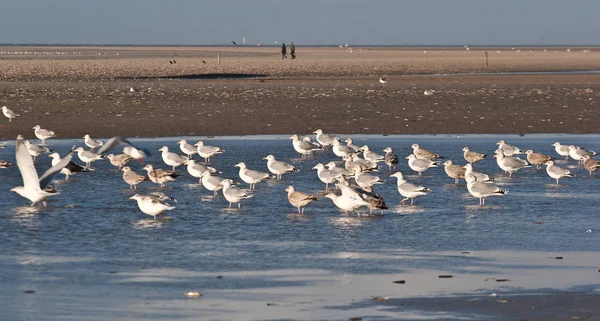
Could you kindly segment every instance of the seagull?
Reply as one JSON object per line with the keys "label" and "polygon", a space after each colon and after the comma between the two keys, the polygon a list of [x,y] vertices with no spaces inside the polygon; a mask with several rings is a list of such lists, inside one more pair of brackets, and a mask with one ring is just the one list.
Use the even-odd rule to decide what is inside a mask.
{"label": "seagull", "polygon": [[186,161],[187,169],[188,173],[192,176],[199,179],[199,184],[202,184],[202,174],[203,172],[208,171],[211,173],[215,174],[219,174],[220,172],[214,168],[197,163],[192,159]]}
{"label": "seagull", "polygon": [[290,185],[284,190],[288,193],[287,197],[290,204],[298,209],[298,214],[304,214],[304,208],[312,202],[318,200],[318,197],[303,192],[295,191],[294,187]]}
{"label": "seagull", "polygon": [[150,156],[150,152],[146,150],[138,149],[126,139],[120,136],[116,136],[111,138],[102,146],[100,148],[97,153],[100,155],[103,155],[111,150],[117,146],[121,144],[128,145],[123,149],[123,153],[124,153],[141,162],[143,162],[143,159]]}
{"label": "seagull", "polygon": [[[61,169],[60,173],[64,174],[65,176],[65,180],[68,181],[70,176],[78,172],[89,172],[89,170],[82,166],[75,163],[71,161],[70,161]],[[60,163],[62,159],[58,153],[55,152],[47,156],[53,159],[52,160],[51,162],[52,166],[55,166]]]}
{"label": "seagull", "polygon": [[419,144],[412,144],[411,147],[413,150],[413,154],[417,157],[415,158],[421,159],[432,160],[444,158],[438,154],[425,149],[420,148]]}
{"label": "seagull", "polygon": [[121,170],[123,171],[123,179],[129,186],[130,184],[130,189],[137,189],[137,185],[143,182],[149,180],[145,177],[147,176],[140,175],[135,172],[128,166],[124,166]]}
{"label": "seagull", "polygon": [[461,150],[465,153],[463,155],[465,160],[471,164],[478,162],[488,157],[487,156],[487,155],[482,153],[476,152],[470,150],[469,147],[465,147]]}
{"label": "seagull", "polygon": [[213,191],[215,196],[217,196],[218,191],[222,189],[223,187],[222,183],[224,180],[223,178],[211,175],[210,171],[205,171],[201,174],[201,178],[202,184],[207,190]]}
{"label": "seagull", "polygon": [[131,93],[135,92],[135,89],[132,87],[130,87],[129,90]]}
{"label": "seagull", "polygon": [[35,136],[42,141],[42,145],[44,145],[46,140],[47,139],[51,138],[56,136],[56,135],[53,131],[41,128],[40,125],[37,125],[33,127]]}
{"label": "seagull", "polygon": [[157,168],[156,170],[152,165],[148,164],[143,169],[147,171],[148,176],[151,181],[155,183],[160,185],[160,187],[164,187],[167,182],[174,181],[180,175],[173,171],[161,169]]}
{"label": "seagull", "polygon": [[320,180],[324,183],[326,184],[326,190],[328,189],[328,185],[335,182],[338,177],[342,176],[342,173],[333,171],[329,169],[326,169],[324,165],[320,163],[316,164],[312,169],[318,170],[317,171],[317,175],[319,179]]}
{"label": "seagull", "polygon": [[162,153],[161,155],[163,160],[167,165],[172,166],[172,170],[175,171],[176,167],[177,167],[185,163],[188,159],[187,157],[184,157],[175,153],[169,152],[169,148],[167,146],[163,146],[157,151],[161,151]]}
{"label": "seagull", "polygon": [[0,160],[0,168],[7,168],[13,165],[12,163],[4,160]]}
{"label": "seagull", "polygon": [[132,157],[126,154],[119,154],[115,155],[113,154],[109,154],[105,157],[107,157],[112,165],[119,168],[120,169],[128,163],[132,158]]}
{"label": "seagull", "polygon": [[569,154],[573,159],[577,161],[581,164],[583,160],[583,156],[587,155],[594,156],[598,154],[594,151],[589,151],[582,148],[578,146],[570,145],[569,148]]}
{"label": "seagull", "polygon": [[381,78],[380,76],[379,81],[381,84],[386,84],[388,83],[388,79],[384,78]]}
{"label": "seagull", "polygon": [[360,170],[360,167],[359,169],[355,171],[355,175],[354,178],[357,184],[362,188],[370,188],[374,186],[372,185],[378,184],[382,184],[386,181],[377,176],[370,174],[365,173]]}
{"label": "seagull", "polygon": [[217,154],[221,154],[226,150],[224,150],[219,147],[210,146],[204,145],[204,141],[199,141],[194,145],[195,147],[196,145],[198,154],[205,159],[205,162],[209,164],[211,157]]}
{"label": "seagull", "polygon": [[86,133],[83,137],[84,139],[85,144],[93,151],[94,149],[103,145],[104,144],[102,141],[96,140],[91,138],[89,134]]}
{"label": "seagull", "polygon": [[372,188],[368,187],[363,189],[358,186],[351,185],[342,175],[338,179],[338,184],[346,186],[353,190],[356,194],[366,202],[371,214],[372,214],[373,210],[380,210],[382,215],[384,209],[388,209],[387,204],[386,206],[384,199],[380,195],[373,193]]}
{"label": "seagull", "polygon": [[24,143],[30,156],[32,156],[35,162],[36,157],[43,153],[49,153],[54,152],[49,149],[45,147],[36,144],[32,144],[30,141],[26,140],[25,139]]}
{"label": "seagull", "polygon": [[221,184],[223,187],[223,194],[225,198],[229,203],[229,208],[231,208],[233,203],[237,203],[239,209],[241,206],[241,200],[246,199],[253,197],[253,195],[248,193],[248,192],[237,188],[232,186],[233,181],[229,179],[226,179],[221,182]]}
{"label": "seagull", "polygon": [[98,154],[91,151],[85,151],[83,147],[79,147],[76,149],[72,151],[77,152],[78,157],[81,161],[86,163],[86,169],[90,169],[91,162],[93,162],[99,160],[103,158],[103,156]]}
{"label": "seagull", "polygon": [[435,90],[426,90],[423,92],[425,96],[432,96],[435,92]]}
{"label": "seagull", "polygon": [[568,176],[573,177],[576,175],[567,169],[562,168],[558,166],[554,165],[554,161],[550,160],[549,160],[544,164],[547,166],[546,169],[547,174],[552,178],[556,179],[556,184],[558,185],[559,184],[559,180],[560,178]]}
{"label": "seagull", "polygon": [[344,141],[346,142],[348,147],[352,148],[355,152],[357,152],[361,149],[360,148],[359,146],[353,144],[353,142],[352,138],[348,138]]}
{"label": "seagull", "polygon": [[256,183],[259,183],[266,179],[270,178],[270,175],[267,173],[248,169],[244,162],[241,162],[233,166],[240,168],[239,175],[242,180],[250,185],[250,190],[254,189]]}
{"label": "seagull", "polygon": [[519,158],[510,156],[505,156],[502,150],[499,149],[495,151],[494,157],[497,159],[497,164],[504,171],[509,173],[509,177],[512,177],[512,173],[522,168],[529,166],[527,162]]}
{"label": "seagull", "polygon": [[524,152],[527,156],[527,160],[530,164],[535,165],[536,165],[536,170],[539,170],[541,165],[543,165],[548,161],[555,159],[551,157],[540,153],[537,153],[532,150],[528,150]]}
{"label": "seagull", "polygon": [[28,152],[21,135],[18,135],[16,140],[15,149],[16,150],[15,155],[17,165],[23,179],[23,186],[14,187],[10,191],[15,192],[21,196],[31,201],[31,207],[40,202],[46,207],[46,199],[50,196],[58,194],[58,192],[49,192],[45,190],[48,185],[52,180],[55,175],[59,172],[71,161],[72,156],[70,153],[54,166],[49,169],[39,178],[31,157]]}
{"label": "seagull", "polygon": [[334,139],[332,150],[335,155],[341,158],[353,154],[355,151],[351,148],[345,145],[341,145],[341,144],[338,138]]}
{"label": "seagull", "polygon": [[508,192],[508,190],[503,190],[496,186],[492,184],[477,181],[477,178],[473,175],[466,175],[465,179],[467,183],[467,188],[470,194],[480,200],[480,206],[485,205],[485,198],[491,196],[497,196],[506,195]]}
{"label": "seagull", "polygon": [[436,167],[438,167],[439,163],[440,162],[435,162],[430,160],[417,158],[414,154],[412,154],[405,158],[408,159],[408,164],[411,169],[417,172],[419,176],[421,176],[423,172],[429,168]]}
{"label": "seagull", "polygon": [[397,172],[389,176],[397,178],[397,189],[400,195],[406,198],[401,200],[402,205],[406,201],[410,199],[411,200],[411,205],[415,204],[414,203],[414,199],[420,196],[427,195],[432,190],[422,186],[418,186],[408,182],[404,179],[401,172]]}
{"label": "seagull", "polygon": [[379,166],[375,163],[369,160],[361,159],[358,155],[354,154],[355,155],[344,157],[345,164],[345,168],[350,171],[354,172],[359,169],[364,172],[371,171],[375,171],[379,169]]}
{"label": "seagull", "polygon": [[304,157],[304,156],[308,156],[312,155],[313,152],[322,150],[323,149],[320,145],[315,143],[311,141],[300,140],[298,134],[294,134],[289,138],[292,139],[293,148]]}
{"label": "seagull", "polygon": [[12,122],[12,118],[13,119],[21,116],[10,109],[7,108],[7,106],[2,106],[2,111],[5,117],[7,117],[9,120],[9,122]]}
{"label": "seagull", "polygon": [[357,209],[363,206],[367,206],[369,205],[359,194],[349,187],[341,184],[336,184],[336,187],[341,191],[341,195],[338,195],[332,192],[325,195],[325,197],[331,199],[336,207],[340,208],[342,210],[346,213]]}
{"label": "seagull", "polygon": [[399,161],[397,155],[393,153],[393,152],[391,147],[387,147],[383,150],[386,154],[384,160],[385,164],[388,165],[390,172],[394,172],[397,165]]}
{"label": "seagull", "polygon": [[569,153],[569,145],[562,145],[558,142],[556,142],[551,145],[551,146],[555,147],[555,151],[561,156],[564,156],[566,161],[567,159],[568,161]]}
{"label": "seagull", "polygon": [[502,151],[505,156],[512,156],[516,154],[522,154],[522,151],[517,147],[508,144],[503,140],[501,140],[495,144],[499,146],[498,148],[502,150]]}
{"label": "seagull", "polygon": [[465,178],[465,174],[466,170],[463,166],[453,164],[452,160],[447,160],[444,164],[444,168],[446,173],[450,178],[454,178],[455,180],[455,184],[459,184],[459,178]]}
{"label": "seagull", "polygon": [[281,161],[277,161],[273,155],[269,155],[262,159],[267,160],[267,166],[270,172],[276,175],[278,180],[281,180],[283,174],[291,172],[298,172],[297,168],[285,162]]}
{"label": "seagull", "polygon": [[154,197],[157,199],[161,201],[171,201],[176,202],[178,201],[174,198],[165,194],[165,193],[156,191],[158,192],[153,192],[148,195]]}
{"label": "seagull", "polygon": [[165,202],[154,196],[150,195],[135,194],[128,199],[132,200],[136,200],[139,208],[143,213],[149,215],[153,217],[155,221],[157,216],[162,214],[165,210],[172,210],[176,208],[170,205]]}
{"label": "seagull", "polygon": [[370,161],[374,163],[380,162],[385,160],[385,156],[378,154],[374,152],[369,149],[368,145],[363,145],[361,148],[362,152],[363,150],[363,155],[364,159]]}
{"label": "seagull", "polygon": [[337,174],[340,174],[344,176],[353,176],[353,172],[350,171],[344,168],[340,168],[334,163],[336,162],[330,162],[324,165],[331,171]]}
{"label": "seagull", "polygon": [[589,171],[591,177],[592,175],[592,173],[598,171],[596,170],[600,169],[600,161],[598,161],[594,159],[592,159],[590,155],[584,155],[583,158],[583,165],[586,170]]}
{"label": "seagull", "polygon": [[473,168],[471,163],[464,165],[465,171],[465,177],[470,174],[476,177],[477,181],[480,182],[489,182],[494,181],[494,178],[489,176],[489,175],[482,173],[473,171]]}
{"label": "seagull", "polygon": [[323,133],[324,132],[320,129],[318,129],[312,133],[316,134],[316,138],[317,140],[323,147],[332,146],[335,139],[334,137]]}
{"label": "seagull", "polygon": [[188,158],[192,158],[193,155],[198,153],[197,149],[192,145],[188,143],[187,142],[186,140],[182,139],[177,144],[179,145],[181,150],[184,154],[188,155]]}

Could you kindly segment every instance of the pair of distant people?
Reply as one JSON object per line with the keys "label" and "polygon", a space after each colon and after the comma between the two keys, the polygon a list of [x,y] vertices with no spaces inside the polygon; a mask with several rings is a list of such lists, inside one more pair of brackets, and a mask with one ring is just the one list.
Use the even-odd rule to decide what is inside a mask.
{"label": "pair of distant people", "polygon": [[[296,58],[295,51],[295,47],[294,43],[290,41],[290,53],[291,59],[295,59]],[[282,59],[287,59],[287,49],[284,42],[283,44],[282,42],[281,51]]]}

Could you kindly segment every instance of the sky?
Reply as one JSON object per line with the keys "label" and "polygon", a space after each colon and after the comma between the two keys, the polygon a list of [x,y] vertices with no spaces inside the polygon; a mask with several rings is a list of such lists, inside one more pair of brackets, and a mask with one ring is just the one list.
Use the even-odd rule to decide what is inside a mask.
{"label": "sky", "polygon": [[210,1],[196,0],[3,0],[0,8],[0,43],[89,44],[108,44],[221,45],[246,38],[246,44],[269,44],[293,41],[299,45],[335,45],[339,44],[364,45],[536,45],[544,44],[585,45],[600,45],[600,1],[596,0],[406,0],[217,0]]}

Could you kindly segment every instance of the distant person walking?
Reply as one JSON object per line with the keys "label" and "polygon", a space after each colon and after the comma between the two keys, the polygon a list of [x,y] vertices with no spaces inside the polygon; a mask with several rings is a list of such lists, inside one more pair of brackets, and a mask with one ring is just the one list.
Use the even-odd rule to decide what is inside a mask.
{"label": "distant person walking", "polygon": [[290,43],[290,51],[291,59],[295,59],[296,58],[295,51],[295,46],[293,42],[291,40]]}
{"label": "distant person walking", "polygon": [[282,57],[281,59],[287,59],[287,54],[286,56],[287,51],[286,47],[284,43],[282,43],[281,51]]}

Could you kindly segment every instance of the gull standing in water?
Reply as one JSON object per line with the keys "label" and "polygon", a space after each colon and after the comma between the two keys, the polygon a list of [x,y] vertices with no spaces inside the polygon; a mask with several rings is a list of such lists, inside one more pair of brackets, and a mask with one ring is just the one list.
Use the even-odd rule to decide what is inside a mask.
{"label": "gull standing in water", "polygon": [[224,150],[219,147],[205,145],[203,141],[199,141],[193,146],[197,146],[197,151],[200,156],[204,158],[206,163],[209,163],[211,158],[215,155],[220,154],[221,154],[226,150]]}
{"label": "gull standing in water", "polygon": [[199,184],[202,184],[202,173],[206,171],[208,171],[213,174],[217,174],[222,173],[212,167],[206,166],[205,166],[201,164],[197,163],[192,159],[190,159],[186,161],[187,169],[188,173],[192,176],[199,179]]}
{"label": "gull standing in water", "polygon": [[377,176],[370,174],[364,173],[359,169],[355,171],[355,175],[354,178],[357,184],[362,188],[370,188],[374,186],[376,184],[382,184],[386,181]]}
{"label": "gull standing in water", "polygon": [[183,139],[177,143],[180,147],[181,151],[189,157],[187,158],[192,158],[193,155],[198,153],[197,149],[191,144],[187,143],[187,141]]}
{"label": "gull standing in water", "polygon": [[594,156],[598,154],[594,151],[589,151],[582,148],[578,146],[573,145],[569,145],[569,155],[580,164],[583,162],[583,157],[586,155]]}
{"label": "gull standing in water", "polygon": [[374,152],[369,149],[368,145],[365,145],[360,148],[363,152],[363,158],[374,163],[380,162],[385,160],[385,156],[378,154]]}
{"label": "gull standing in water", "polygon": [[325,165],[329,170],[337,175],[338,174],[340,174],[344,176],[352,176],[353,174],[352,172],[344,168],[337,167],[337,165],[333,161],[326,164]]}
{"label": "gull standing in water", "polygon": [[353,149],[345,145],[341,145],[341,144],[338,138],[334,139],[332,150],[335,155],[341,158],[350,155],[354,153]]}
{"label": "gull standing in water", "polygon": [[276,175],[278,180],[281,180],[283,174],[293,172],[298,172],[297,168],[285,162],[281,161],[277,161],[273,155],[269,155],[262,159],[267,160],[267,166],[270,172]]}
{"label": "gull standing in water", "polygon": [[303,192],[295,191],[294,187],[290,185],[286,189],[288,200],[290,204],[298,209],[298,214],[304,214],[304,208],[312,202],[318,200],[316,196],[308,194]]}
{"label": "gull standing in water", "polygon": [[393,172],[395,171],[396,167],[399,162],[397,155],[393,153],[392,149],[391,147],[387,147],[383,150],[386,154],[384,160],[385,164],[388,165],[390,171]]}
{"label": "gull standing in water", "polygon": [[295,150],[303,156],[301,157],[313,155],[312,154],[313,152],[322,150],[323,148],[318,144],[311,142],[313,141],[300,140],[298,135],[294,133],[291,137],[294,150]]}
{"label": "gull standing in water", "polygon": [[17,165],[23,180],[23,186],[14,187],[10,191],[15,192],[21,196],[31,201],[31,207],[40,202],[46,207],[46,199],[50,196],[58,194],[58,192],[53,193],[45,191],[45,189],[52,180],[54,176],[58,173],[71,161],[72,155],[70,154],[66,156],[54,166],[49,169],[39,178],[31,157],[28,152],[21,135],[18,135],[16,140],[15,149],[15,156]]}
{"label": "gull standing in water", "polygon": [[155,169],[152,165],[148,164],[143,169],[147,171],[148,176],[151,181],[155,183],[160,185],[160,187],[164,187],[166,183],[171,181],[175,181],[179,175],[173,171],[166,170],[157,168]]}
{"label": "gull standing in water", "polygon": [[112,165],[119,168],[120,170],[124,166],[132,159],[134,159],[132,157],[126,154],[119,154],[115,155],[113,154],[109,154],[105,157],[107,157]]}
{"label": "gull standing in water", "polygon": [[124,166],[121,170],[123,171],[123,179],[129,186],[130,184],[130,189],[137,189],[137,185],[147,180],[146,176],[140,175],[135,172],[128,166]]}
{"label": "gull standing in water", "polygon": [[248,192],[237,188],[232,186],[233,181],[229,179],[226,179],[221,182],[221,184],[223,187],[223,194],[225,198],[229,203],[229,208],[231,208],[232,204],[237,203],[239,209],[241,206],[241,200],[246,199],[253,197],[253,195],[248,193]]}
{"label": "gull standing in water", "polygon": [[132,200],[136,200],[139,208],[143,213],[149,215],[153,217],[155,221],[157,216],[162,214],[164,211],[171,210],[175,209],[175,207],[170,205],[165,202],[160,200],[158,197],[151,195],[147,195],[135,194],[128,199]]}
{"label": "gull standing in water", "polygon": [[568,176],[573,177],[576,175],[567,169],[562,168],[554,164],[554,161],[550,160],[545,163],[547,167],[546,168],[547,174],[552,178],[556,179],[556,183],[558,186],[559,182],[559,179],[563,177],[567,177]]}
{"label": "gull standing in water", "polygon": [[84,138],[84,142],[92,151],[96,148],[102,146],[104,143],[102,141],[94,139],[93,140],[87,132],[83,137]]}
{"label": "gull standing in water", "polygon": [[410,199],[411,200],[411,205],[415,204],[414,203],[414,199],[420,196],[427,195],[432,190],[422,186],[418,186],[410,183],[405,180],[401,172],[397,172],[389,176],[397,178],[397,189],[400,195],[406,198],[401,200],[402,205],[406,201]]}
{"label": "gull standing in water", "polygon": [[356,194],[366,202],[371,214],[375,210],[380,210],[382,215],[384,209],[388,209],[387,204],[386,206],[384,199],[380,195],[373,193],[372,188],[368,187],[363,189],[358,186],[354,186],[349,183],[342,175],[338,179],[340,185],[346,186],[353,190]]}
{"label": "gull standing in water", "polygon": [[268,173],[262,172],[255,170],[248,169],[244,162],[241,162],[233,166],[240,168],[239,175],[242,180],[250,185],[250,190],[254,189],[256,183],[259,183],[266,179],[270,178],[270,175]]}
{"label": "gull standing in water", "polygon": [[558,142],[556,142],[551,145],[551,146],[555,147],[555,149],[556,153],[560,155],[565,157],[565,160],[568,160],[569,154],[569,145],[562,145]]}
{"label": "gull standing in water", "polygon": [[444,168],[446,173],[450,178],[454,178],[455,180],[455,184],[458,184],[460,178],[465,178],[466,169],[462,166],[453,164],[452,160],[447,160],[444,164]]}
{"label": "gull standing in water", "polygon": [[502,151],[505,156],[510,157],[516,154],[523,154],[523,152],[517,147],[508,144],[503,140],[501,140],[495,144],[499,146],[498,148]]}
{"label": "gull standing in water", "polygon": [[380,76],[379,81],[380,83],[385,85],[386,84],[388,83],[388,79],[384,78],[381,78]]}
{"label": "gull standing in water", "polygon": [[429,168],[436,167],[438,167],[439,163],[440,162],[436,162],[426,159],[421,159],[417,158],[417,156],[413,154],[411,154],[405,159],[408,159],[408,164],[411,169],[417,172],[419,176],[421,176],[423,172]]}
{"label": "gull standing in water", "polygon": [[331,170],[327,169],[326,169],[324,165],[320,163],[316,164],[312,169],[316,169],[318,178],[324,183],[326,184],[326,190],[328,189],[328,185],[335,182],[338,177],[342,176],[342,172],[335,172]]}
{"label": "gull standing in water", "polygon": [[210,171],[205,171],[201,174],[201,178],[202,184],[207,190],[212,191],[213,191],[215,197],[216,196],[218,195],[218,191],[222,189],[223,187],[222,183],[224,180],[223,178],[211,175]]}
{"label": "gull standing in water", "polygon": [[491,196],[497,196],[506,195],[508,192],[508,190],[503,190],[498,187],[494,185],[489,183],[479,182],[475,176],[470,174],[466,175],[465,179],[467,183],[467,188],[470,194],[478,199],[479,197],[480,205],[481,206],[485,205],[485,198]]}
{"label": "gull standing in water", "polygon": [[81,161],[86,163],[86,168],[90,170],[91,162],[93,162],[99,160],[103,158],[102,155],[97,154],[91,151],[85,151],[83,147],[79,147],[76,149],[72,151],[77,152],[78,157]]}
{"label": "gull standing in water", "polygon": [[471,164],[478,162],[488,157],[487,156],[487,155],[482,153],[476,152],[470,150],[469,147],[465,147],[461,150],[464,152],[463,155],[465,160]]}
{"label": "gull standing in water", "polygon": [[[70,161],[61,169],[60,173],[64,174],[65,176],[65,180],[68,181],[70,176],[78,172],[89,172],[89,170],[82,166],[75,163],[71,161]],[[55,152],[47,156],[51,158],[52,158],[51,164],[54,166],[58,165],[61,161],[62,160],[59,154]]]}
{"label": "gull standing in water", "polygon": [[100,148],[97,153],[100,155],[103,155],[111,150],[117,146],[121,144],[128,145],[123,148],[123,153],[128,155],[137,160],[143,163],[144,158],[150,156],[150,152],[144,149],[139,149],[136,147],[126,139],[120,136],[116,136],[111,138],[102,146]]}
{"label": "gull standing in water", "polygon": [[527,160],[530,164],[535,165],[536,165],[536,170],[539,170],[541,165],[543,165],[548,161],[553,160],[553,158],[549,156],[545,155],[541,153],[537,153],[532,150],[528,150],[524,152],[527,156]]}
{"label": "gull standing in water", "polygon": [[360,147],[354,144],[352,138],[348,138],[344,141],[348,144],[346,145],[351,148],[356,152],[360,151]]}
{"label": "gull standing in water", "polygon": [[326,198],[330,198],[333,202],[335,206],[341,209],[346,213],[349,211],[357,210],[360,207],[369,205],[358,193],[349,187],[341,184],[336,184],[336,187],[341,191],[341,195],[338,195],[332,192],[325,195]]}
{"label": "gull standing in water", "polygon": [[176,167],[177,167],[185,163],[188,159],[187,157],[184,157],[175,153],[169,152],[169,148],[166,146],[164,146],[157,150],[162,152],[161,156],[166,165],[172,166],[172,170],[175,171]]}
{"label": "gull standing in water", "polygon": [[503,170],[508,173],[509,173],[509,177],[512,177],[512,173],[517,171],[525,167],[529,166],[527,162],[521,159],[516,157],[506,156],[501,149],[497,149],[494,156],[496,158],[498,166]]}
{"label": "gull standing in water", "polygon": [[590,155],[584,155],[583,158],[583,165],[586,170],[589,171],[590,176],[592,176],[592,173],[597,171],[600,167],[600,161],[598,161],[594,159],[592,159]]}
{"label": "gull standing in water", "polygon": [[354,172],[359,168],[364,172],[371,171],[375,171],[379,169],[379,166],[375,163],[368,160],[362,159],[358,156],[358,155],[354,154],[352,156],[348,156],[344,158],[345,164],[345,168],[350,171]]}
{"label": "gull standing in water", "polygon": [[420,148],[419,144],[414,144],[410,146],[413,150],[413,154],[417,157],[415,158],[422,159],[430,160],[432,161],[436,159],[445,158],[438,154],[425,149]]}
{"label": "gull standing in water", "polygon": [[32,156],[34,161],[35,161],[36,157],[43,153],[50,153],[53,152],[49,149],[45,147],[36,144],[32,144],[30,141],[26,140],[25,139],[24,143],[30,156]]}
{"label": "gull standing in water", "polygon": [[42,141],[41,144],[45,146],[45,141],[50,138],[55,137],[56,135],[53,131],[41,128],[40,125],[37,125],[33,127],[35,136]]}
{"label": "gull standing in water", "polygon": [[324,147],[332,146],[335,139],[333,136],[326,134],[325,135],[321,129],[317,129],[317,130],[313,132],[316,136],[317,141]]}
{"label": "gull standing in water", "polygon": [[10,109],[7,108],[7,106],[2,106],[2,111],[5,117],[7,117],[9,120],[9,122],[12,122],[12,118],[13,119],[21,116]]}
{"label": "gull standing in water", "polygon": [[464,166],[465,170],[465,179],[468,174],[475,176],[478,182],[489,182],[494,181],[494,178],[493,178],[486,174],[478,172],[473,171],[473,169],[472,164],[469,163]]}

